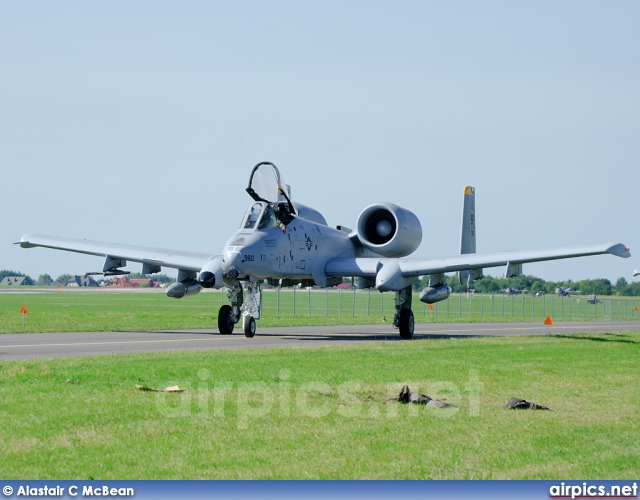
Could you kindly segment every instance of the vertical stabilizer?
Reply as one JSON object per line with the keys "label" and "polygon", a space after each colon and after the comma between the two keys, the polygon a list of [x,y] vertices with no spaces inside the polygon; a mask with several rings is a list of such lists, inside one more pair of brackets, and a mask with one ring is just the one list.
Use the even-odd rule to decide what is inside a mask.
{"label": "vertical stabilizer", "polygon": [[[463,193],[463,202],[462,221],[461,236],[460,255],[466,254],[476,253],[476,230],[475,207],[475,188],[470,186],[465,186]],[[474,272],[476,270],[465,270],[458,273],[460,283],[469,287],[471,280],[476,278],[477,274],[481,274],[481,270]]]}
{"label": "vertical stabilizer", "polygon": [[476,253],[476,238],[475,215],[475,189],[469,185],[464,188],[463,207],[462,220],[461,241],[460,254]]}

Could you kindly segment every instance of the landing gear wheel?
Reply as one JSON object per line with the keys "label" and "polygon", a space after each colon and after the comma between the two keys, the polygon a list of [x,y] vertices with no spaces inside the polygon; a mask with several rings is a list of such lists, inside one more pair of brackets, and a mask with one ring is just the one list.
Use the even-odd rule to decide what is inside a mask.
{"label": "landing gear wheel", "polygon": [[409,340],[413,338],[414,330],[414,317],[413,313],[411,309],[403,309],[400,311],[399,324],[399,331],[401,339],[405,339]]}
{"label": "landing gear wheel", "polygon": [[232,334],[234,328],[234,324],[231,320],[231,316],[232,308],[230,305],[223,305],[220,309],[218,315],[218,328],[220,333],[224,335],[228,335]]}
{"label": "landing gear wheel", "polygon": [[256,322],[254,318],[250,316],[245,323],[244,328],[245,337],[250,338],[254,337],[254,336],[256,332]]}

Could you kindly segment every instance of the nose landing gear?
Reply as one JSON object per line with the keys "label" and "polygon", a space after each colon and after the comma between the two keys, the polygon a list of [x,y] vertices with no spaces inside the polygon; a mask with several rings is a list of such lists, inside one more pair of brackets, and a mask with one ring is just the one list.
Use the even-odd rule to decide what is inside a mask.
{"label": "nose landing gear", "polygon": [[246,337],[250,338],[254,337],[256,330],[256,320],[260,319],[261,311],[261,294],[260,285],[249,281],[245,286],[244,292],[239,282],[236,282],[228,294],[228,298],[232,305],[222,305],[218,314],[218,328],[220,333],[224,335],[228,335],[233,333],[234,327],[242,318],[242,327]]}
{"label": "nose landing gear", "polygon": [[248,339],[254,337],[256,330],[256,323],[255,318],[248,313],[244,313],[243,316],[243,327],[245,335]]}

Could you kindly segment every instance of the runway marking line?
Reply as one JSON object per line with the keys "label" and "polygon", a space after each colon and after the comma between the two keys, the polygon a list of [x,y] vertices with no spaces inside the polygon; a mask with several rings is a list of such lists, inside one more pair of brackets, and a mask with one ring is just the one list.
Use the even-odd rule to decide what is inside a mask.
{"label": "runway marking line", "polygon": [[213,338],[176,339],[141,340],[127,341],[115,341],[93,342],[62,343],[36,344],[24,344],[4,345],[0,345],[0,348],[35,347],[71,346],[105,345],[124,344],[162,343],[185,342],[196,340],[202,341],[219,340],[226,340],[223,338]]}
{"label": "runway marking line", "polygon": [[[81,342],[75,343],[22,344],[18,344],[0,345],[0,348],[29,348],[63,346],[115,345],[122,344],[167,343],[174,343],[194,341],[205,341],[228,340],[229,336],[213,336],[183,339],[132,340],[128,341]],[[420,330],[413,333],[420,334],[439,334],[473,332],[515,330],[534,330],[539,328],[539,326],[523,327],[513,327],[505,326],[503,327],[464,329]],[[308,336],[298,335],[289,335],[280,337],[286,339],[294,339],[319,337],[324,338],[339,338],[343,336],[373,336],[371,335],[386,336],[395,333],[394,331],[386,332],[357,333],[317,334]],[[554,325],[549,331],[561,329],[569,329],[573,327],[569,326],[564,326]],[[239,335],[235,338],[241,338]]]}

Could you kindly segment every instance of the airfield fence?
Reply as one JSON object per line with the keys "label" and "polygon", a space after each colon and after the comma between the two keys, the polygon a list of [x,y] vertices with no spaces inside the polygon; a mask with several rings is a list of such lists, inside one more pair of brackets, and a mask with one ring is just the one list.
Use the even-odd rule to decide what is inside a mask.
{"label": "airfield fence", "polygon": [[[517,295],[476,293],[454,293],[447,300],[430,305],[419,302],[418,294],[413,293],[412,308],[417,321],[445,319],[466,321],[499,318],[527,321],[543,320],[548,316],[555,320],[615,319],[626,320],[640,319],[640,297],[598,297],[596,301],[587,300],[587,296],[566,296],[521,294]],[[394,292],[381,293],[370,289],[267,289],[262,292],[263,313],[270,316],[361,317],[370,317],[375,321],[392,321],[394,310]],[[226,293],[221,295],[221,304],[226,302]]]}

